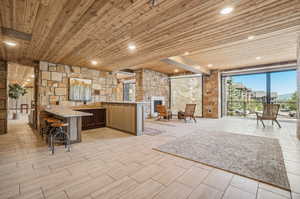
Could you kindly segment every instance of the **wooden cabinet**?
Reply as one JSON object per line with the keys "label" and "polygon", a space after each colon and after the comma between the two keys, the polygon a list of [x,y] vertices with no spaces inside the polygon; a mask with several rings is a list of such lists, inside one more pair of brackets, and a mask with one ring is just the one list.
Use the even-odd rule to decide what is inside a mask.
{"label": "wooden cabinet", "polygon": [[134,134],[136,134],[136,105],[134,104],[129,104],[111,103],[113,104],[108,104],[106,105],[107,113],[107,126],[113,128],[117,129]]}
{"label": "wooden cabinet", "polygon": [[92,116],[88,116],[82,117],[82,130],[86,130],[91,129],[105,127],[106,125],[106,110],[104,109],[79,109],[78,111],[84,112],[91,113],[94,115]]}

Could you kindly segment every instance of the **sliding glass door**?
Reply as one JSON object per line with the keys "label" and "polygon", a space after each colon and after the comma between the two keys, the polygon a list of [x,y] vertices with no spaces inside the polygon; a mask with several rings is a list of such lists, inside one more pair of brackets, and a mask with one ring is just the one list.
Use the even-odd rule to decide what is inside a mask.
{"label": "sliding glass door", "polygon": [[276,72],[270,73],[270,89],[271,93],[270,98],[270,102],[273,103],[280,104],[280,108],[279,115],[280,117],[291,118],[296,118],[297,104],[297,96],[296,71],[282,71],[280,72]]}
{"label": "sliding glass door", "polygon": [[224,83],[225,83],[224,87],[223,98],[224,96],[223,103],[223,112],[227,116],[243,116],[255,114],[256,111],[262,111],[262,104],[266,102],[267,97],[266,88],[266,74],[252,74],[250,75],[242,75],[226,77]]}
{"label": "sliding glass door", "polygon": [[296,118],[296,70],[290,70],[288,71],[273,72],[269,72],[254,74],[249,74],[237,75],[222,77],[223,86],[222,99],[222,106],[223,116],[240,116],[255,117],[255,112],[261,112],[263,109],[263,103],[275,103],[280,105],[279,117],[290,118]]}

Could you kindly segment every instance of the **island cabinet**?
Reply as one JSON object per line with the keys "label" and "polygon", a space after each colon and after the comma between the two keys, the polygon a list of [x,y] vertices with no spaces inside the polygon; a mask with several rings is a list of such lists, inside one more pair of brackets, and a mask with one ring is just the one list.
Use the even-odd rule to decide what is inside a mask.
{"label": "island cabinet", "polygon": [[131,104],[109,104],[107,107],[108,112],[107,113],[107,124],[108,126],[116,129],[123,130],[123,131],[135,134],[136,130],[135,120],[136,120],[135,110],[135,106]]}
{"label": "island cabinet", "polygon": [[144,129],[144,125],[143,102],[102,102],[103,107],[107,108],[106,109],[106,126],[112,128],[116,129],[136,135],[142,135]]}
{"label": "island cabinet", "polygon": [[98,128],[105,127],[106,125],[106,110],[104,109],[75,109],[80,111],[93,114],[92,116],[83,117],[82,120],[82,130],[85,130]]}

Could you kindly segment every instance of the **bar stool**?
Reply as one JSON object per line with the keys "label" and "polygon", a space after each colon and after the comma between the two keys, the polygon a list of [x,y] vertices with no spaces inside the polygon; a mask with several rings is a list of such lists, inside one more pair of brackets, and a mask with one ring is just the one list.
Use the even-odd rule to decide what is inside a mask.
{"label": "bar stool", "polygon": [[56,123],[52,123],[51,126],[53,129],[50,134],[50,147],[51,153],[53,156],[54,152],[55,144],[57,143],[61,143],[65,145],[65,147],[67,150],[67,152],[70,152],[71,148],[70,147],[70,138],[68,134],[64,129],[65,126],[66,128],[69,124],[68,123],[58,122]]}
{"label": "bar stool", "polygon": [[51,124],[55,123],[59,123],[60,121],[61,120],[51,117],[49,117],[44,119],[45,125],[45,127],[41,129],[41,135],[43,138],[45,134],[46,136],[45,140],[48,144],[48,149],[51,150],[51,141],[50,143],[51,134],[54,129],[51,125]]}
{"label": "bar stool", "polygon": [[49,117],[48,118],[44,118],[45,126],[46,127],[42,128],[40,133],[43,138],[45,136],[43,135],[48,135],[51,129],[51,125],[52,123],[56,123],[60,122],[60,120],[55,118]]}

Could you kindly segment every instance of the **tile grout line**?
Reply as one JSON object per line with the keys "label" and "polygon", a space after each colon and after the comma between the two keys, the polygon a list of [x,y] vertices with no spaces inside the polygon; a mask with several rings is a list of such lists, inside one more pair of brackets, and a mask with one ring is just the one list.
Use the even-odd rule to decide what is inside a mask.
{"label": "tile grout line", "polygon": [[40,187],[41,192],[44,199],[46,199],[46,197],[42,187]]}
{"label": "tile grout line", "polygon": [[223,193],[221,198],[223,199],[227,190],[231,184],[231,183],[233,179],[234,175],[232,175],[232,176],[229,183],[228,184],[226,188]]}
{"label": "tile grout line", "polygon": [[70,199],[70,197],[68,195],[66,190],[64,188],[63,191],[67,198]]}

